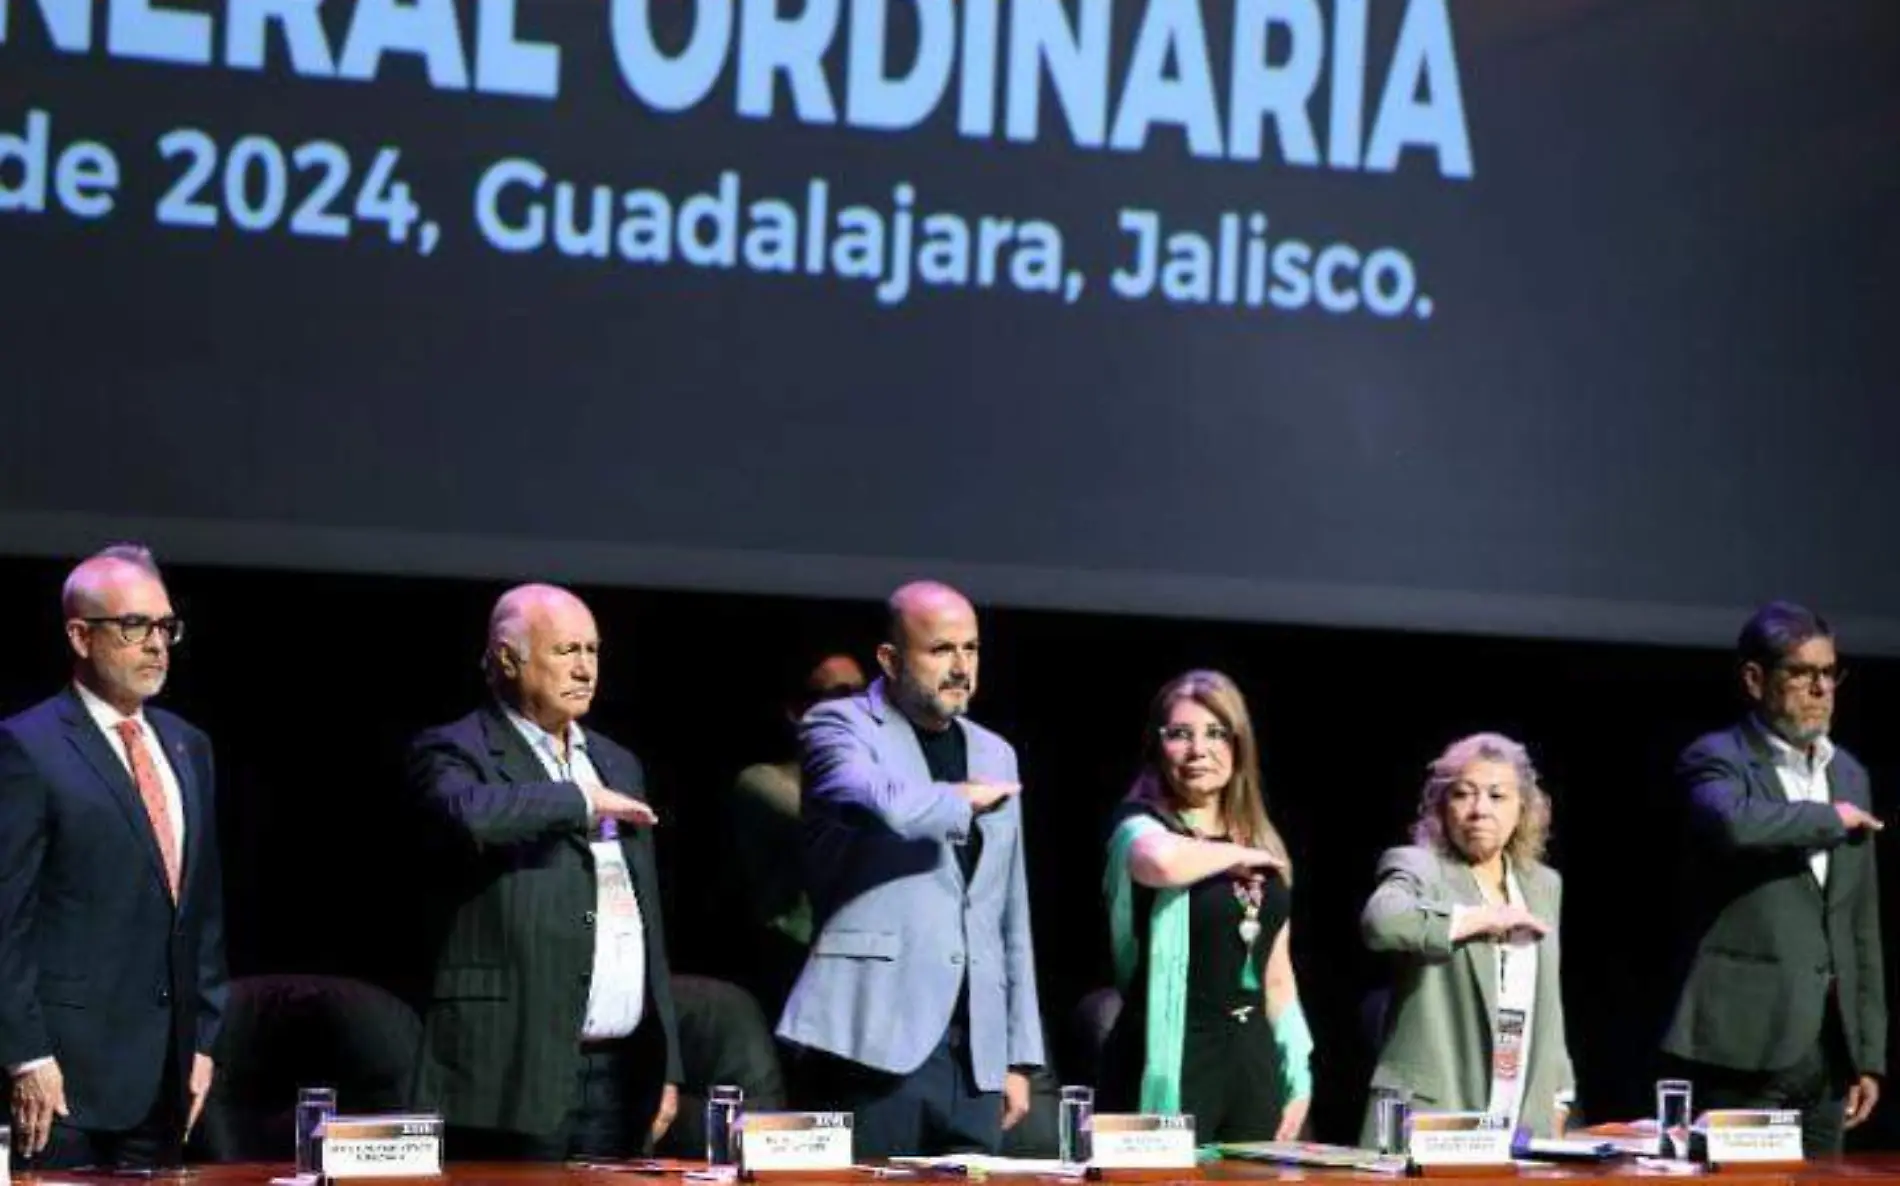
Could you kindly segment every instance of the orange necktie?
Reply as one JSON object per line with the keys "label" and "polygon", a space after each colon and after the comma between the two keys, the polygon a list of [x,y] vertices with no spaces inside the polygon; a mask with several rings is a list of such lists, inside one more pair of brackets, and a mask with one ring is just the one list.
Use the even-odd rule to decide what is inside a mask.
{"label": "orange necktie", "polygon": [[165,868],[169,888],[174,902],[178,898],[180,871],[179,854],[159,773],[144,739],[140,725],[136,720],[124,719],[117,723],[116,728],[124,743],[138,790],[155,835]]}

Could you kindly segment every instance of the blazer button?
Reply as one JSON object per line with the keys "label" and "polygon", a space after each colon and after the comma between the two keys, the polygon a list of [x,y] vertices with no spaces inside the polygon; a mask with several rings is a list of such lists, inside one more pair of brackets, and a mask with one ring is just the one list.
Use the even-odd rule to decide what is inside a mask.
{"label": "blazer button", "polygon": [[160,989],[157,994],[157,1003],[160,1005],[168,1005],[171,999],[171,995],[167,989]]}
{"label": "blazer button", "polygon": [[583,918],[584,926],[590,928],[594,927],[596,920],[596,915],[593,910],[589,910],[584,913]]}

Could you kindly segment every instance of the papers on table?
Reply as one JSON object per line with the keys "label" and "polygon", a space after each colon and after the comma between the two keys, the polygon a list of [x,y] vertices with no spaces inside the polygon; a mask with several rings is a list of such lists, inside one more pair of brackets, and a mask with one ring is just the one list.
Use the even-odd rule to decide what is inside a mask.
{"label": "papers on table", "polygon": [[1384,1154],[1353,1147],[1294,1141],[1230,1142],[1214,1146],[1223,1157],[1241,1160],[1319,1168],[1338,1168],[1401,1175],[1407,1170],[1407,1160],[1404,1155]]}
{"label": "papers on table", "polygon": [[897,1156],[889,1159],[891,1166],[924,1172],[950,1173],[973,1177],[1000,1175],[1042,1175],[1067,1173],[1080,1177],[1080,1167],[1067,1166],[1055,1159],[1014,1158],[981,1154],[958,1154],[932,1157],[918,1156]]}
{"label": "papers on table", "polygon": [[1574,1138],[1537,1138],[1533,1137],[1513,1152],[1519,1156],[1534,1159],[1564,1161],[1606,1161],[1629,1155],[1616,1141],[1602,1139]]}

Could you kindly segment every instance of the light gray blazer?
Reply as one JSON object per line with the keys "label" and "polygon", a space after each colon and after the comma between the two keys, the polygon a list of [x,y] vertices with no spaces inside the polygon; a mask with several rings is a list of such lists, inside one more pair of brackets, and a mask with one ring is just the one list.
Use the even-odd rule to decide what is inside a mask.
{"label": "light gray blazer", "polygon": [[[933,783],[913,727],[891,703],[882,678],[860,696],[819,704],[800,723],[805,792],[802,802],[805,877],[817,928],[810,955],[778,1025],[780,1038],[884,1071],[905,1074],[919,1067],[945,1034],[967,972],[972,1071],[979,1089],[999,1091],[1008,1068],[1045,1063],[1027,894],[1020,805],[1014,796],[979,817],[951,787]],[[1000,736],[967,720],[957,721],[967,740],[970,779],[1018,782],[1015,752]],[[974,826],[983,834],[980,862],[967,887],[952,845]]]}
{"label": "light gray blazer", "polygon": [[[1477,1112],[1488,1108],[1491,1084],[1492,1028],[1498,977],[1496,945],[1488,939],[1467,940],[1454,947],[1450,939],[1451,907],[1484,904],[1476,879],[1465,862],[1417,845],[1388,849],[1378,863],[1378,885],[1361,914],[1362,935],[1370,950],[1397,955],[1398,971],[1372,1085],[1400,1090],[1416,1109]],[[1561,902],[1561,878],[1548,866],[1535,864],[1514,868],[1529,910],[1553,928],[1539,943],[1536,994],[1520,1124],[1539,1136],[1551,1136],[1557,1093],[1574,1091],[1574,1075],[1566,1041],[1560,982],[1558,924]],[[1370,1142],[1374,1117],[1369,1106],[1361,1139]]]}

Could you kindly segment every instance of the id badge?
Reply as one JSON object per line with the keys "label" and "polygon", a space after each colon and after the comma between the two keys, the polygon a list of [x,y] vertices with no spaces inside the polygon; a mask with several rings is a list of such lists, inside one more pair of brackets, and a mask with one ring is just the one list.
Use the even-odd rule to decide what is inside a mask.
{"label": "id badge", "polygon": [[1494,1077],[1499,1080],[1514,1080],[1519,1077],[1526,1034],[1526,1012],[1520,1009],[1504,1008],[1498,1011],[1497,1031],[1494,1046]]}

